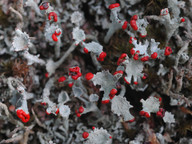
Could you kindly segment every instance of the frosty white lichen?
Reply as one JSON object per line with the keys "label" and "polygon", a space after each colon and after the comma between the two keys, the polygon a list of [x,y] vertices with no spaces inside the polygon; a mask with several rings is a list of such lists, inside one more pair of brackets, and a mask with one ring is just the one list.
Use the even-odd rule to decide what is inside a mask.
{"label": "frosty white lichen", "polygon": [[[136,61],[132,59],[131,59],[126,55],[128,54],[122,54],[119,59],[118,61],[118,65],[119,64],[120,64],[124,66],[124,71],[126,74],[125,78],[124,76],[124,81],[128,84],[130,84],[133,78],[134,84],[138,84],[138,79],[140,79],[140,77],[143,77],[143,72],[142,74],[143,68],[143,63],[140,61]],[[121,61],[123,62],[119,63]]]}
{"label": "frosty white lichen", "polygon": [[175,123],[175,119],[173,114],[170,113],[172,112],[168,112],[166,111],[164,116],[163,119],[165,123]]}
{"label": "frosty white lichen", "polygon": [[79,25],[83,18],[82,14],[78,11],[75,11],[71,16],[71,22],[77,25]]}
{"label": "frosty white lichen", "polygon": [[81,29],[78,28],[80,27],[75,27],[77,28],[74,28],[72,33],[73,37],[73,38],[75,41],[76,45],[77,45],[81,42],[86,39],[84,31]]}
{"label": "frosty white lichen", "polygon": [[[156,15],[148,16],[147,17],[147,18],[159,21],[159,22],[165,26],[166,40],[166,45],[170,39],[179,27],[180,26],[182,25],[182,18],[180,18],[178,17],[178,12],[176,12],[177,14],[176,13],[175,17],[171,18],[171,16],[170,16],[168,8],[164,8],[166,9],[162,9],[161,12],[160,16],[154,16]],[[178,11],[177,9],[176,11]]]}
{"label": "frosty white lichen", "polygon": [[112,112],[118,115],[118,116],[122,116],[125,122],[126,121],[133,120],[134,118],[131,114],[129,109],[133,107],[126,99],[125,97],[120,96],[116,96],[112,99],[111,103],[112,102],[111,108]]}
{"label": "frosty white lichen", "polygon": [[149,98],[145,100],[143,99],[140,100],[140,101],[142,104],[142,109],[143,107],[142,111],[146,112],[150,115],[152,113],[157,113],[155,112],[159,111],[160,102],[159,99],[153,96],[150,96]]}
{"label": "frosty white lichen", "polygon": [[105,43],[108,43],[110,39],[116,31],[117,31],[122,28],[124,31],[127,27],[128,23],[126,20],[121,20],[120,21],[119,16],[118,12],[119,13],[121,9],[120,10],[120,5],[119,3],[115,3],[110,5],[109,6],[110,11],[111,9],[110,19],[112,22],[106,35],[104,39]]}
{"label": "frosty white lichen", "polygon": [[30,44],[30,40],[28,34],[25,32],[20,31],[22,30],[16,29],[15,34],[16,32],[16,34],[13,39],[12,46],[13,44],[14,51],[18,52],[19,51],[28,50],[29,44]]}
{"label": "frosty white lichen", "polygon": [[110,73],[108,72],[110,71],[104,71],[96,73],[94,77],[93,76],[92,80],[94,84],[95,85],[99,85],[101,86],[100,91],[104,91],[104,95],[102,99],[102,101],[108,100],[110,99],[109,95],[111,90],[115,88],[116,88],[116,84],[119,79],[122,75],[123,74],[115,75],[115,76]]}
{"label": "frosty white lichen", "polygon": [[69,106],[65,105],[61,105],[59,108],[59,112],[62,117],[67,118],[68,118],[70,114],[70,110]]}
{"label": "frosty white lichen", "polygon": [[90,132],[88,137],[85,143],[84,141],[84,144],[111,144],[112,142],[111,137],[110,139],[110,134],[104,129],[102,128],[98,129],[100,128],[95,128],[94,130]]}

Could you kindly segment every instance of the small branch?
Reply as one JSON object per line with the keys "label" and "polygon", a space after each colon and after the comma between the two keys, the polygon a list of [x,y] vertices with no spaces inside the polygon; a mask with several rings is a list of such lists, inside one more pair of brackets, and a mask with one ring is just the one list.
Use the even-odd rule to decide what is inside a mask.
{"label": "small branch", "polygon": [[175,79],[176,79],[177,84],[176,91],[175,89],[176,93],[179,93],[181,91],[183,83],[184,70],[181,70],[179,74],[180,75],[177,75]]}
{"label": "small branch", "polygon": [[18,11],[11,7],[10,6],[9,10],[17,15],[20,20],[20,23],[17,24],[17,28],[21,30],[23,26],[23,17]]}
{"label": "small branch", "polygon": [[2,108],[5,112],[5,113],[8,118],[9,122],[13,124],[18,125],[21,127],[24,127],[23,123],[20,122],[14,119],[12,115],[10,114],[6,105],[0,102],[0,108]]}
{"label": "small branch", "polygon": [[45,125],[41,123],[34,111],[32,107],[32,113],[34,117],[36,122],[39,126],[45,128],[43,129],[47,129]]}
{"label": "small branch", "polygon": [[6,140],[2,140],[0,143],[1,144],[5,144],[19,141],[22,139],[23,139],[23,135],[22,134],[17,136],[16,136],[12,138]]}
{"label": "small branch", "polygon": [[172,87],[173,74],[173,70],[170,70],[169,79],[167,90],[165,92],[169,97],[171,87]]}
{"label": "small branch", "polygon": [[174,68],[177,69],[179,61],[181,54],[187,50],[188,49],[189,41],[187,42],[185,42],[183,46],[178,52],[176,56]]}

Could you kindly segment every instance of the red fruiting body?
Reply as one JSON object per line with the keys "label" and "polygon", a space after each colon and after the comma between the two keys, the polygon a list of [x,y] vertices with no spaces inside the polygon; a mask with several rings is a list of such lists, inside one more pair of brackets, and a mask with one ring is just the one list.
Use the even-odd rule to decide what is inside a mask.
{"label": "red fruiting body", "polygon": [[57,36],[54,34],[56,33],[52,34],[52,37],[53,41],[57,42],[58,40]]}
{"label": "red fruiting body", "polygon": [[16,112],[18,117],[22,120],[21,121],[25,123],[29,121],[30,119],[30,115],[25,113],[22,109],[18,109]]}
{"label": "red fruiting body", "polygon": [[159,102],[163,101],[162,100],[161,96],[160,98],[159,96]]}
{"label": "red fruiting body", "polygon": [[117,65],[121,65],[119,64],[125,61],[125,57],[128,55],[125,53],[123,53],[119,58],[117,62]]}
{"label": "red fruiting body", "polygon": [[148,35],[143,35],[141,34],[139,36],[142,38],[144,38]]}
{"label": "red fruiting body", "polygon": [[122,28],[124,31],[127,27],[128,22],[126,21],[125,21],[122,27]]}
{"label": "red fruiting body", "polygon": [[164,112],[164,109],[162,108],[159,109],[160,112]]}
{"label": "red fruiting body", "polygon": [[140,114],[142,116],[144,116],[146,112],[144,111],[140,111],[139,115]]}
{"label": "red fruiting body", "polygon": [[59,36],[61,33],[61,31],[58,32],[58,34],[56,30],[54,34],[57,36]]}
{"label": "red fruiting body", "polygon": [[83,51],[87,54],[89,52],[88,49],[84,48]]}
{"label": "red fruiting body", "polygon": [[160,108],[158,112],[156,114],[157,116],[164,117],[165,112],[163,108]]}
{"label": "red fruiting body", "polygon": [[112,139],[112,136],[109,136],[110,139]]}
{"label": "red fruiting body", "polygon": [[81,116],[80,113],[76,113],[76,116],[79,117]]}
{"label": "red fruiting body", "polygon": [[183,18],[179,21],[181,22],[185,22],[185,19]]}
{"label": "red fruiting body", "polygon": [[146,112],[145,115],[146,118],[149,118],[150,117],[149,113]]}
{"label": "red fruiting body", "polygon": [[138,60],[139,59],[139,55],[137,54],[135,54],[133,58],[134,60]]}
{"label": "red fruiting body", "polygon": [[104,100],[103,99],[102,104],[106,104],[109,103],[110,100]]}
{"label": "red fruiting body", "polygon": [[14,105],[10,105],[9,108],[10,111],[14,112],[15,110],[15,106]]}
{"label": "red fruiting body", "polygon": [[155,51],[151,56],[152,59],[156,59],[158,55]]}
{"label": "red fruiting body", "polygon": [[102,58],[97,58],[98,61],[104,61],[104,59]]}
{"label": "red fruiting body", "polygon": [[170,55],[172,53],[172,49],[170,47],[166,47],[164,54],[166,56]]}
{"label": "red fruiting body", "polygon": [[84,132],[82,135],[82,136],[84,139],[88,138],[89,134],[88,132]]}
{"label": "red fruiting body", "polygon": [[58,81],[59,82],[63,82],[67,79],[63,76],[59,78]]}
{"label": "red fruiting body", "polygon": [[85,76],[86,81],[87,80],[91,80],[94,76],[95,75],[91,73],[87,73]]}
{"label": "red fruiting body", "polygon": [[147,56],[143,56],[145,57],[141,58],[141,62],[142,60],[144,62],[149,60],[149,57]]}
{"label": "red fruiting body", "polygon": [[112,89],[110,92],[111,95],[115,95],[117,92],[117,90],[116,89]]}
{"label": "red fruiting body", "polygon": [[49,3],[47,2],[43,2],[42,5],[44,9],[45,10],[49,8]]}
{"label": "red fruiting body", "polygon": [[57,14],[54,12],[50,12],[48,16],[48,18],[50,21],[52,16],[53,18],[55,23],[56,21],[57,23]]}
{"label": "red fruiting body", "polygon": [[138,18],[138,16],[137,15],[133,15],[131,19],[132,20],[137,20]]}
{"label": "red fruiting body", "polygon": [[110,99],[112,100],[115,96],[116,95],[113,95],[109,94]]}
{"label": "red fruiting body", "polygon": [[130,84],[125,78],[124,76],[124,81],[129,85]]}
{"label": "red fruiting body", "polygon": [[133,83],[136,85],[139,83],[136,81]]}
{"label": "red fruiting body", "polygon": [[58,107],[55,113],[58,114],[59,113],[59,109]]}
{"label": "red fruiting body", "polygon": [[48,78],[49,77],[49,73],[45,73],[45,77]]}
{"label": "red fruiting body", "polygon": [[132,118],[134,119],[127,121],[130,122],[134,122],[135,120],[135,118]]}
{"label": "red fruiting body", "polygon": [[47,10],[49,7],[49,3],[47,2],[43,2],[39,8],[41,9],[39,10]]}
{"label": "red fruiting body", "polygon": [[162,117],[162,113],[159,111],[155,114],[158,116]]}
{"label": "red fruiting body", "polygon": [[42,103],[40,104],[45,106],[46,104],[46,102],[40,102]]}
{"label": "red fruiting body", "polygon": [[120,6],[120,4],[119,3],[115,3],[110,5],[109,4],[109,9],[112,9]]}
{"label": "red fruiting body", "polygon": [[142,79],[146,79],[148,77],[144,74],[142,78]]}
{"label": "red fruiting body", "polygon": [[131,55],[134,55],[135,53],[135,51],[133,47],[130,51]]}
{"label": "red fruiting body", "polygon": [[51,114],[46,111],[46,114],[49,115]]}
{"label": "red fruiting body", "polygon": [[137,40],[135,37],[130,37],[129,43],[132,44],[132,39]]}
{"label": "red fruiting body", "polygon": [[94,130],[95,128],[93,125],[92,129]]}
{"label": "red fruiting body", "polygon": [[69,83],[68,86],[71,88],[73,85],[73,83]]}
{"label": "red fruiting body", "polygon": [[70,75],[72,79],[77,80],[80,76],[81,78],[82,72],[81,74],[80,69],[77,65],[77,67],[69,68],[69,75]]}
{"label": "red fruiting body", "polygon": [[79,113],[83,113],[84,112],[84,108],[82,107],[83,106],[79,107]]}
{"label": "red fruiting body", "polygon": [[105,52],[101,52],[99,56],[100,59],[104,59],[105,58],[107,54]]}
{"label": "red fruiting body", "polygon": [[42,4],[40,7],[39,5],[40,10],[44,10],[44,8]]}
{"label": "red fruiting body", "polygon": [[138,29],[137,25],[135,20],[131,20],[130,23],[130,24],[133,29],[133,30],[137,31]]}
{"label": "red fruiting body", "polygon": [[120,74],[118,73],[123,74],[123,71],[121,70],[114,72],[115,73],[112,75]]}

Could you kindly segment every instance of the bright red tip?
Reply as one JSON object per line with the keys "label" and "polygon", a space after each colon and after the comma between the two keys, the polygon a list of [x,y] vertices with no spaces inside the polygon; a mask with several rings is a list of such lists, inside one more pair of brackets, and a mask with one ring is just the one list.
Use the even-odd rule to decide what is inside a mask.
{"label": "bright red tip", "polygon": [[142,116],[144,116],[146,112],[144,111],[140,111],[139,115],[140,114]]}
{"label": "bright red tip", "polygon": [[131,19],[130,24],[133,29],[133,30],[137,31],[138,29],[136,22],[136,20],[132,20]]}
{"label": "bright red tip", "polygon": [[58,81],[59,82],[63,82],[67,79],[63,76],[59,78]]}
{"label": "bright red tip", "polygon": [[91,73],[87,73],[85,76],[86,81],[87,80],[91,80],[94,76],[95,75]]}
{"label": "bright red tip", "polygon": [[137,85],[139,83],[135,81],[134,84]]}
{"label": "bright red tip", "polygon": [[135,121],[135,118],[132,118],[134,119],[127,121],[131,123]]}
{"label": "bright red tip", "polygon": [[79,113],[83,113],[84,111],[84,109],[81,105],[79,108]]}
{"label": "bright red tip", "polygon": [[89,134],[88,132],[84,132],[82,135],[82,136],[84,139],[88,138]]}
{"label": "bright red tip", "polygon": [[106,56],[107,55],[106,52],[101,52],[99,56],[100,59],[104,59]]}
{"label": "bright red tip", "polygon": [[73,83],[69,83],[68,86],[71,88],[73,85]]}
{"label": "bright red tip", "polygon": [[115,95],[117,92],[117,90],[116,89],[112,89],[110,92],[111,95]]}
{"label": "bright red tip", "polygon": [[122,28],[124,31],[127,27],[128,23],[129,22],[125,21],[122,27]]}
{"label": "bright red tip", "polygon": [[16,112],[18,117],[22,120],[21,121],[25,123],[29,121],[30,119],[30,115],[25,113],[26,112],[21,109],[18,109]]}
{"label": "bright red tip", "polygon": [[147,56],[143,56],[145,57],[141,58],[141,62],[142,60],[144,62],[149,60],[149,57]]}
{"label": "bright red tip", "polygon": [[54,22],[57,22],[57,14],[54,12],[50,12],[48,16],[48,18],[50,21],[53,16]]}
{"label": "bright red tip", "polygon": [[54,34],[56,33],[52,34],[52,37],[53,41],[57,42],[58,40],[57,36]]}
{"label": "bright red tip", "polygon": [[114,72],[113,76],[114,75],[119,74],[117,73],[123,74],[123,72],[124,71],[121,70]]}
{"label": "bright red tip", "polygon": [[104,100],[103,99],[102,104],[106,104],[109,103],[110,100]]}
{"label": "bright red tip", "polygon": [[146,118],[149,118],[150,117],[149,113],[146,112],[145,115]]}
{"label": "bright red tip", "polygon": [[45,77],[48,78],[49,77],[49,73],[45,73]]}
{"label": "bright red tip", "polygon": [[89,52],[88,49],[84,48],[83,51],[87,54]]}
{"label": "bright red tip", "polygon": [[179,21],[181,22],[185,22],[185,19],[183,18]]}
{"label": "bright red tip", "polygon": [[58,114],[59,112],[59,108],[56,109],[58,110],[54,113]]}
{"label": "bright red tip", "polygon": [[157,52],[154,52],[151,56],[152,59],[156,59],[158,55]]}
{"label": "bright red tip", "polygon": [[115,3],[110,5],[109,4],[109,9],[113,9],[120,6],[120,4],[119,3]]}
{"label": "bright red tip", "polygon": [[164,54],[166,56],[170,55],[172,53],[172,49],[170,47],[166,47]]}

